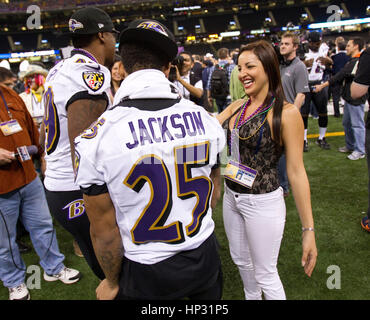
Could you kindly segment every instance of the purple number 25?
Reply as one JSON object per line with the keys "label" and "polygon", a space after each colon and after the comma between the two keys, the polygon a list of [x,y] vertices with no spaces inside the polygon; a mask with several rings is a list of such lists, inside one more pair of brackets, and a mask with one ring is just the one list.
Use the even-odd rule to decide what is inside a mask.
{"label": "purple number 25", "polygon": [[[139,244],[150,242],[164,242],[174,244],[184,242],[184,231],[182,223],[178,221],[165,225],[167,219],[172,209],[172,185],[170,175],[164,161],[154,154],[141,157],[134,165],[124,181],[125,185],[139,193],[145,183],[149,184],[151,192],[150,196],[150,200],[141,214],[131,231],[132,239],[134,243]],[[192,177],[191,169],[207,165],[209,161],[209,141],[203,143],[178,147],[174,149],[176,174],[177,194],[179,198],[184,200],[192,197],[196,197],[197,201],[192,213],[192,220],[190,224],[184,227],[186,234],[191,237],[196,235],[200,230],[202,220],[207,212],[209,207],[209,202],[212,191],[212,182],[207,176]]]}

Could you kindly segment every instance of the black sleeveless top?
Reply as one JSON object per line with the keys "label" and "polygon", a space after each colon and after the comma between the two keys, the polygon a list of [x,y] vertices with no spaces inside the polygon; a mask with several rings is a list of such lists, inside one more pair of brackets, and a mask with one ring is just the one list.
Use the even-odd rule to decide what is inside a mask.
{"label": "black sleeveless top", "polygon": [[[278,147],[272,138],[269,122],[266,118],[267,113],[263,114],[259,114],[239,128],[239,135],[241,139],[234,133],[232,150],[237,150],[237,144],[239,139],[239,149],[240,159],[232,159],[257,171],[258,173],[251,189],[225,178],[226,185],[235,192],[250,194],[260,194],[272,192],[280,186],[277,171],[278,162],[283,152],[282,148]],[[223,123],[223,128],[227,130],[228,153],[230,157],[230,140],[231,132],[229,128],[230,119],[241,109],[239,108],[234,114]]]}

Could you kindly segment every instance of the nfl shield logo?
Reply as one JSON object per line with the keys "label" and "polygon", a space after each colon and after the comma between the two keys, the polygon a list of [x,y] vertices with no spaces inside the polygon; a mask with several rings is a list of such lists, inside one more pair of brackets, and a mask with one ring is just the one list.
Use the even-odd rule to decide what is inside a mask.
{"label": "nfl shield logo", "polygon": [[85,83],[89,88],[95,92],[96,91],[97,91],[103,86],[104,82],[104,75],[102,72],[90,71],[88,72],[83,72],[83,79]]}

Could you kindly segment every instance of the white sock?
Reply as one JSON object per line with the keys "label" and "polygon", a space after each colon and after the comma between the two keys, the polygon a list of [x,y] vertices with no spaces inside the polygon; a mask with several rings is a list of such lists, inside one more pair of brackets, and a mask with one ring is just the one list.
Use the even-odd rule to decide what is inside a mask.
{"label": "white sock", "polygon": [[307,141],[307,133],[308,129],[305,129],[304,132],[304,140]]}
{"label": "white sock", "polygon": [[324,138],[327,130],[326,126],[324,129],[323,127],[319,127],[319,138],[320,140]]}

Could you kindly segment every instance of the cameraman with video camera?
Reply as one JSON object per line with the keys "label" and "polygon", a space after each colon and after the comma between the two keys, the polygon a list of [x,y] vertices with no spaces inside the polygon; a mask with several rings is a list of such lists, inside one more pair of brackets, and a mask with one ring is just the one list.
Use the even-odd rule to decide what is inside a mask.
{"label": "cameraman with video camera", "polygon": [[183,98],[190,100],[199,105],[203,105],[202,97],[203,95],[203,88],[202,79],[196,76],[192,70],[194,63],[191,53],[184,51],[172,61],[172,65],[170,73],[169,79],[178,89]]}

